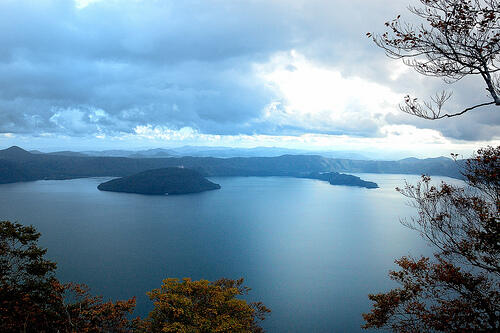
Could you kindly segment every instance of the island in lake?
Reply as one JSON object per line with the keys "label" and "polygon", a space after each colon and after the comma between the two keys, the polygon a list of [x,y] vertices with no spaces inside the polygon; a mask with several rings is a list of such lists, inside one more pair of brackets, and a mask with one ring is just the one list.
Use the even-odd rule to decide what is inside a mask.
{"label": "island in lake", "polygon": [[212,182],[208,180],[196,171],[190,169],[175,167],[164,168],[144,171],[130,176],[115,179],[102,183],[98,187],[99,190],[106,191],[144,194],[157,195],[166,195],[196,193],[211,190],[220,189],[220,185]]}
{"label": "island in lake", "polygon": [[336,185],[353,186],[369,188],[378,188],[378,185],[374,182],[362,180],[361,178],[356,176],[334,172],[324,172],[322,173],[316,172],[311,173],[303,177],[306,178],[315,179],[327,181],[332,185]]}

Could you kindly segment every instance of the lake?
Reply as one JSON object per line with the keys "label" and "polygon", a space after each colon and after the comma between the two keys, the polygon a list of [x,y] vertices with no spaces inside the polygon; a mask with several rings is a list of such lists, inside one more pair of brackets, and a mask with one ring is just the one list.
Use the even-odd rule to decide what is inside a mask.
{"label": "lake", "polygon": [[377,182],[380,189],[367,189],[332,185],[316,180],[279,177],[247,177],[209,178],[222,186],[221,190],[178,196],[151,196],[97,191],[97,184],[112,178],[93,178],[58,181],[42,181],[0,185],[0,218],[34,225],[43,234],[39,243],[48,248],[47,256],[58,263],[57,275],[63,282],[72,281],[88,284],[94,294],[102,294],[107,299],[121,299],[137,296],[136,315],[145,315],[153,307],[144,292],[160,287],[162,279],[171,277],[215,280],[222,277],[234,279],[244,277],[246,285],[253,288],[246,300],[261,301],[272,310],[272,315],[262,323],[267,332],[360,332],[361,313],[369,311],[371,305],[366,294],[385,291],[394,286],[387,276],[387,270],[394,268],[393,259],[409,254],[428,254],[432,251],[416,233],[400,225],[399,219],[414,214],[414,210],[405,204],[406,199],[393,189],[403,185],[404,178],[416,183],[418,176],[381,174],[356,174],[364,179]]}

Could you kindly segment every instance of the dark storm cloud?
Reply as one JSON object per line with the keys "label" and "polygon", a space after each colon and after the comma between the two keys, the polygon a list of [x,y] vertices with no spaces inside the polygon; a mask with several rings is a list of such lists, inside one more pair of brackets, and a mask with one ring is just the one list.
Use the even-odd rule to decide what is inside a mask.
{"label": "dark storm cloud", "polygon": [[[81,10],[76,9],[71,1],[8,1],[0,3],[0,39],[2,43],[0,54],[0,132],[24,133],[62,130],[67,134],[83,134],[86,128],[90,131],[100,124],[101,130],[130,132],[137,124],[160,124],[174,127],[191,126],[208,133],[216,131],[220,134],[238,131],[237,125],[257,117],[270,98],[270,92],[252,80],[252,63],[282,49],[290,48],[293,39],[285,21],[276,6],[268,5],[265,10],[253,3],[213,1],[162,1],[109,1],[93,4]],[[91,109],[103,110],[106,116],[94,121],[88,116]],[[63,119],[63,115],[74,120],[63,126],[55,119]]]}
{"label": "dark storm cloud", "polygon": [[[98,1],[78,10],[71,0],[49,0],[31,1],[5,0],[0,3],[0,133],[19,133],[33,135],[51,133],[78,136],[101,134],[133,133],[136,126],[150,125],[176,129],[188,126],[206,134],[299,134],[309,132],[379,137],[380,119],[359,116],[360,110],[344,110],[353,113],[330,127],[312,126],[305,118],[285,124],[269,122],[261,117],[266,106],[281,99],[256,73],[253,65],[267,62],[277,53],[295,50],[313,62],[339,70],[347,77],[358,76],[387,86],[402,95],[412,88],[416,93],[426,95],[432,85],[420,83],[413,73],[403,75],[395,80],[388,79],[393,66],[365,37],[365,32],[383,28],[384,22],[403,10],[406,4],[400,1],[378,0],[371,1],[353,0],[324,1],[314,0],[234,1],[212,0],[157,1],[111,0]],[[385,121],[390,124],[411,124],[423,128],[434,128],[451,137],[468,140],[487,139],[493,137],[499,123],[499,117],[474,115],[474,127],[454,120],[437,126],[398,114],[386,116]],[[295,72],[295,65],[289,64],[285,68]],[[463,88],[464,96],[472,89]]]}

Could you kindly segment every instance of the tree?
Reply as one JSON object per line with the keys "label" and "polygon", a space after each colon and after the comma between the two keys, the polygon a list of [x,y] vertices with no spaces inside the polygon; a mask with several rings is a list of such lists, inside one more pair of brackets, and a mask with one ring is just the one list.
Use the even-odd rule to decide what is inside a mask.
{"label": "tree", "polygon": [[444,113],[443,106],[451,97],[453,93],[444,91],[435,95],[430,101],[420,103],[417,98],[405,97],[404,104],[400,105],[401,111],[427,119],[438,119],[457,116],[477,108],[488,106],[500,106],[500,54],[500,27],[499,23],[500,13],[500,2],[496,0],[420,0],[424,7],[409,6],[409,10],[422,22],[418,25],[402,21],[400,16],[393,20],[384,24],[389,28],[386,32],[380,35],[367,34],[380,47],[384,49],[389,57],[396,59],[402,59],[406,65],[412,67],[421,74],[443,78],[446,83],[453,83],[467,76],[480,76],[485,85],[489,101],[470,106],[458,112],[450,113]]}
{"label": "tree", "polygon": [[391,278],[401,286],[386,293],[368,296],[375,304],[370,313],[362,315],[366,322],[365,328],[389,328],[397,332],[419,332],[438,331],[447,332],[500,331],[500,147],[480,149],[471,159],[466,161],[463,173],[465,180],[465,186],[455,186],[443,182],[438,186],[432,185],[430,177],[423,176],[422,181],[416,185],[407,184],[400,192],[407,197],[418,212],[418,217],[407,220],[403,220],[403,224],[417,231],[438,250],[433,259],[424,257],[419,258],[405,257],[395,261],[401,270],[389,272]]}
{"label": "tree", "polygon": [[243,332],[264,332],[258,325],[257,320],[264,320],[270,310],[261,303],[249,303],[235,297],[249,293],[250,288],[243,286],[243,279],[236,280],[222,279],[212,282],[205,280],[193,281],[187,278],[181,280],[170,278],[163,280],[162,287],[147,293],[154,302],[155,306],[146,320],[137,322],[137,328],[139,332]]}
{"label": "tree", "polygon": [[56,264],[43,258],[47,251],[37,247],[37,241],[40,236],[32,226],[26,227],[19,224],[1,220],[0,225],[0,330],[5,332],[16,331],[26,328],[41,330],[45,327],[45,323],[54,320],[54,315],[48,308],[47,300],[52,299],[53,286],[56,281],[54,275]]}
{"label": "tree", "polygon": [[47,250],[39,247],[37,242],[40,236],[33,226],[25,226],[7,221],[0,221],[0,332],[123,332],[130,331],[127,315],[132,312],[135,305],[135,297],[126,301],[104,302],[100,296],[91,296],[87,286],[79,284],[61,284],[55,277],[56,264],[44,258]]}
{"label": "tree", "polygon": [[47,250],[39,247],[38,242],[40,235],[33,226],[26,226],[8,221],[0,221],[0,332],[113,332],[117,333],[134,332],[264,332],[257,322],[263,320],[270,311],[261,302],[249,303],[235,297],[246,294],[251,290],[243,285],[243,279],[236,280],[222,279],[212,282],[204,280],[196,281],[185,279],[181,282],[176,279],[166,279],[160,288],[147,293],[155,305],[148,318],[129,320],[128,316],[135,307],[135,297],[124,301],[104,302],[102,296],[91,296],[88,287],[82,284],[70,283],[62,284],[55,277],[56,264],[44,258]]}
{"label": "tree", "polygon": [[63,304],[64,308],[62,313],[65,314],[63,322],[64,326],[66,332],[110,332],[119,333],[132,332],[132,325],[128,318],[128,314],[132,313],[135,307],[135,297],[125,300],[119,300],[115,302],[110,301],[104,302],[102,296],[91,296],[89,289],[86,285],[73,283],[68,283],[63,285],[58,285],[59,296],[61,297],[59,304]]}

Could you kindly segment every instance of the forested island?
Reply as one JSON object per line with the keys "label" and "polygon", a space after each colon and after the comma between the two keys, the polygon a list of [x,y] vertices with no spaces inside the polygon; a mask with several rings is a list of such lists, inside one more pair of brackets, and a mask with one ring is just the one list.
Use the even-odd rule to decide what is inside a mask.
{"label": "forested island", "polygon": [[98,186],[98,190],[105,191],[119,192],[156,195],[166,195],[196,193],[211,190],[220,189],[220,185],[212,182],[208,180],[196,171],[184,168],[170,167],[172,168],[166,168],[150,170],[129,176],[115,179],[102,183]]}

